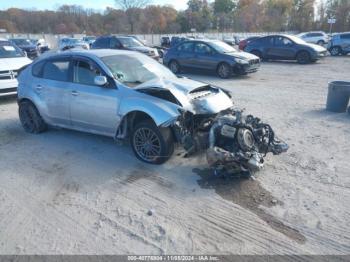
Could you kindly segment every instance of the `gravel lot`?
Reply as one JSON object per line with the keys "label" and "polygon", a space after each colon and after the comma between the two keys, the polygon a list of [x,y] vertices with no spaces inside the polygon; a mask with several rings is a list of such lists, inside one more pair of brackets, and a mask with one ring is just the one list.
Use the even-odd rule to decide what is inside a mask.
{"label": "gravel lot", "polygon": [[350,164],[349,160],[350,144],[350,116],[346,114],[335,114],[324,111],[327,91],[327,82],[334,80],[350,80],[350,57],[327,58],[317,63],[305,66],[287,62],[264,63],[258,73],[244,77],[221,80],[214,76],[192,75],[186,76],[227,88],[233,92],[237,106],[261,118],[272,125],[278,135],[290,144],[289,152],[280,156],[267,158],[267,164],[256,180],[224,179],[214,177],[206,167],[203,155],[189,159],[183,158],[181,150],[164,166],[150,166],[137,161],[127,144],[117,144],[109,138],[64,130],[54,129],[40,135],[26,134],[18,122],[16,98],[0,99],[0,254],[232,254],[350,254]]}

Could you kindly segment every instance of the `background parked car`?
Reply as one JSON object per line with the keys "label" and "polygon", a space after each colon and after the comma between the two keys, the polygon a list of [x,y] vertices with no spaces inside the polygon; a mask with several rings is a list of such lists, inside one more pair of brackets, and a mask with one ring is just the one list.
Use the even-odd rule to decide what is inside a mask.
{"label": "background parked car", "polygon": [[217,40],[191,40],[179,44],[176,46],[169,49],[162,62],[169,67],[173,73],[177,74],[183,69],[189,68],[196,69],[202,69],[215,71],[221,78],[227,78],[234,74],[240,75],[255,72],[257,71],[260,65],[260,59],[254,55],[238,51],[232,47],[221,41]]}
{"label": "background parked car", "polygon": [[260,36],[252,36],[250,37],[249,37],[245,39],[239,41],[238,46],[239,44],[239,49],[244,51],[246,46],[247,46],[248,42],[249,44],[250,42],[260,38]]}
{"label": "background parked car", "polygon": [[146,46],[137,40],[132,37],[124,36],[117,36],[112,35],[108,36],[102,36],[96,39],[92,46],[92,49],[114,49],[127,50],[136,51],[147,55],[157,60],[159,59],[159,55],[157,49]]}
{"label": "background parked car", "polygon": [[11,38],[10,41],[24,51],[29,58],[31,59],[35,59],[39,54],[37,45],[33,44],[31,40],[30,39],[20,38]]}
{"label": "background parked car", "polygon": [[350,32],[345,33],[335,34],[334,34],[332,38],[328,44],[327,48],[329,52],[330,52],[332,56],[336,56],[342,54],[342,55],[346,55],[350,53]]}
{"label": "background parked car", "polygon": [[170,48],[171,40],[171,38],[167,36],[166,37],[162,37],[161,40],[161,47],[166,48]]}
{"label": "background parked car", "polygon": [[309,32],[301,33],[296,36],[300,37],[303,40],[308,43],[312,43],[317,44],[323,46],[329,42],[329,36],[325,33],[321,31],[317,31],[319,32]]}
{"label": "background parked car", "polygon": [[232,46],[240,45],[239,44],[240,40],[238,36],[234,36],[232,37],[223,37],[223,42],[224,42]]}
{"label": "background parked car", "polygon": [[94,36],[86,36],[81,39],[89,45],[90,48],[96,39],[96,37]]}
{"label": "background parked car", "polygon": [[0,39],[0,96],[5,96],[9,95],[16,94],[18,85],[17,78],[20,69],[32,62],[25,54],[23,50],[22,50],[11,42],[4,39]]}
{"label": "background parked car", "polygon": [[49,44],[43,39],[31,39],[31,42],[35,45],[36,45],[38,50],[41,54],[50,50]]}
{"label": "background parked car", "polygon": [[271,35],[269,36],[263,37],[255,40],[251,42],[246,46],[245,51],[254,54],[262,59],[269,60],[267,59],[282,60],[297,60],[299,64],[304,64],[317,61],[320,58],[326,56],[328,50],[318,45],[307,43],[298,37],[289,35]]}
{"label": "background parked car", "polygon": [[59,40],[59,49],[61,50],[65,50],[74,48],[78,48],[89,49],[90,47],[88,43],[82,41],[82,40],[75,38],[63,38]]}

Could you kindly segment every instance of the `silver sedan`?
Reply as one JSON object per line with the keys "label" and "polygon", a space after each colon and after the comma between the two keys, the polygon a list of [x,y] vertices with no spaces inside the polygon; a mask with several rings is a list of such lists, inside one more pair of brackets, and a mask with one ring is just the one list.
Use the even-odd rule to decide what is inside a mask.
{"label": "silver sedan", "polygon": [[[171,71],[159,63],[145,55],[132,51],[110,50],[99,49],[87,51],[71,51],[43,56],[30,65],[20,74],[18,92],[19,116],[24,129],[31,133],[39,133],[47,130],[47,126],[55,126],[108,136],[118,139],[129,138],[133,150],[137,158],[145,162],[155,164],[161,164],[170,158],[174,150],[174,143],[181,143],[188,153],[193,153],[203,149],[207,149],[210,142],[213,151],[218,144],[214,141],[224,141],[217,132],[219,127],[224,127],[230,120],[232,125],[236,123],[232,119],[241,115],[231,110],[233,104],[228,91],[210,85],[174,75]],[[241,143],[251,143],[243,148],[250,150],[254,144],[251,131],[242,132]],[[261,156],[256,154],[246,155],[245,161],[250,165]],[[225,133],[234,132],[229,136],[235,140],[235,128],[225,127]],[[270,146],[273,141],[268,141]]]}

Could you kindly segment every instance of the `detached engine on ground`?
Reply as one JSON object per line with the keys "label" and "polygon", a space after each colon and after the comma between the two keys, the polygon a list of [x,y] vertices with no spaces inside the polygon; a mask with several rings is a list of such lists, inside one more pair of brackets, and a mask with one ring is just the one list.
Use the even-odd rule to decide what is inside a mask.
{"label": "detached engine on ground", "polygon": [[190,155],[201,150],[206,150],[207,159],[210,166],[217,171],[223,171],[233,173],[245,172],[251,174],[261,169],[264,164],[264,158],[267,153],[280,154],[288,150],[288,145],[282,141],[278,140],[270,125],[264,123],[258,118],[251,115],[243,115],[243,111],[230,109],[222,112],[213,117],[198,116],[184,113],[181,122],[182,144]]}

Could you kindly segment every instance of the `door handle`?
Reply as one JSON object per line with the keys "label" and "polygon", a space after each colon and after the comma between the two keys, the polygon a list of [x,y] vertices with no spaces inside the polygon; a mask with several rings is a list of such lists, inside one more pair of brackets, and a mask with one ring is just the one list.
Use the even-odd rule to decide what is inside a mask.
{"label": "door handle", "polygon": [[79,93],[76,91],[72,91],[72,95],[74,96],[78,96]]}
{"label": "door handle", "polygon": [[39,91],[42,90],[43,87],[40,85],[38,85],[34,88]]}

